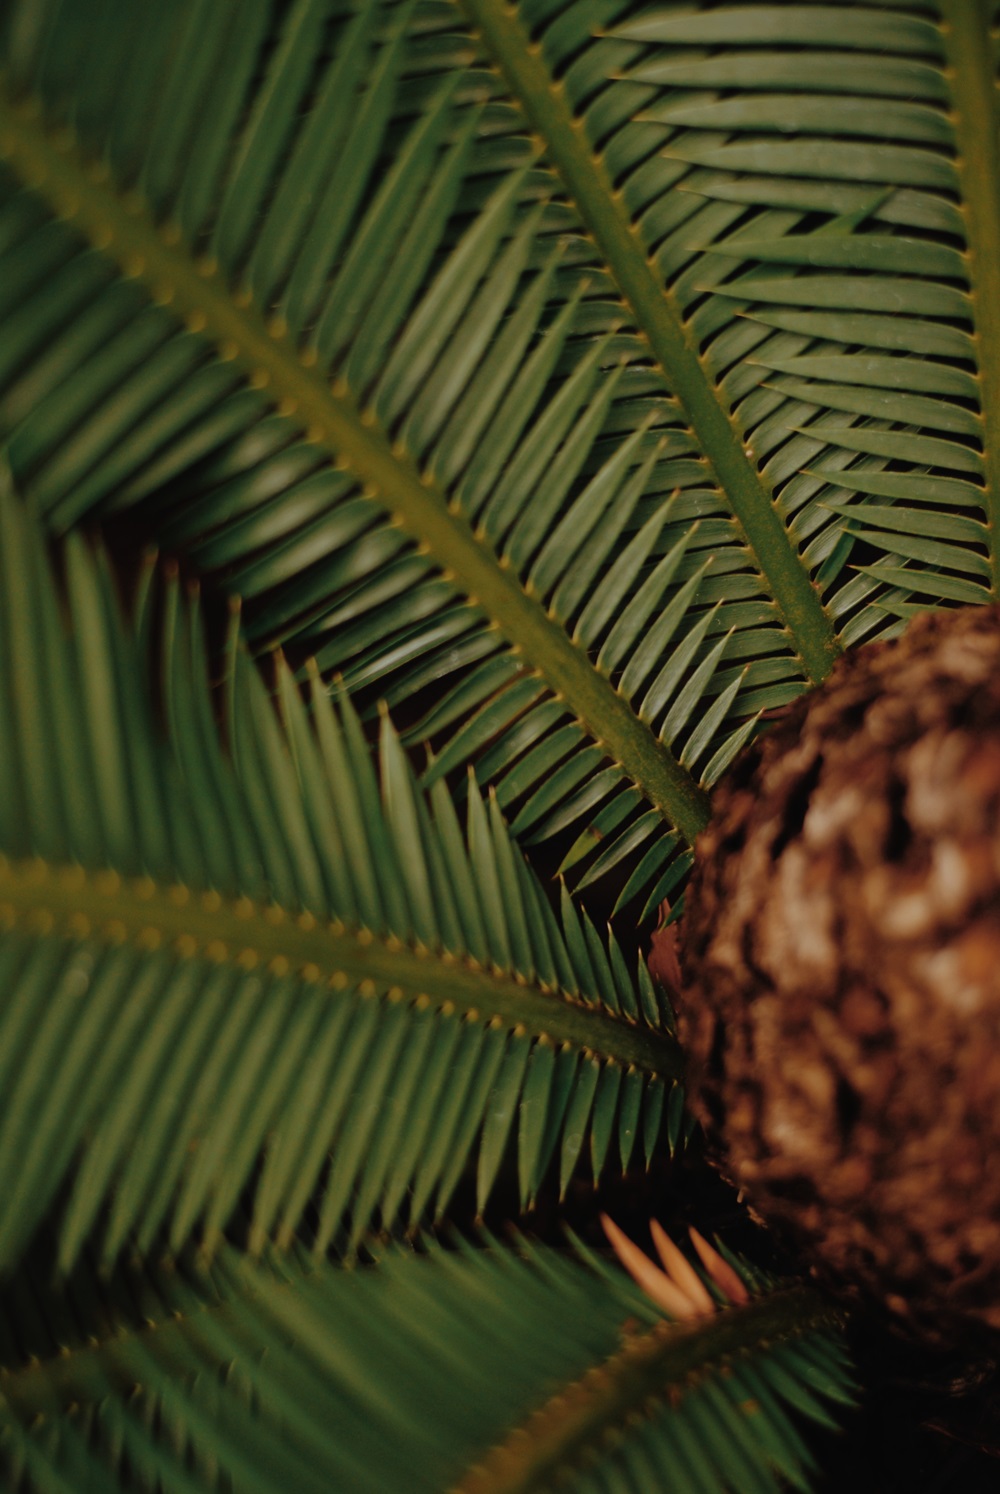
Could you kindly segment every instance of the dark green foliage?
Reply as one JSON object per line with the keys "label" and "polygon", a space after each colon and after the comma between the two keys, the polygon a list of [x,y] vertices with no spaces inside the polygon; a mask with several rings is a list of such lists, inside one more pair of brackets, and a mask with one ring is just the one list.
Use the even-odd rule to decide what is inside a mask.
{"label": "dark green foliage", "polygon": [[[677,903],[714,783],[768,712],[824,680],[839,649],[898,628],[915,609],[996,599],[1000,430],[1000,175],[993,6],[983,0],[650,6],[619,0],[190,0],[7,0],[0,9],[0,924],[0,1264],[8,1273],[6,1444],[14,1486],[33,1489],[444,1488],[520,1424],[533,1452],[510,1478],[488,1458],[485,1489],[692,1490],[806,1488],[808,1461],[790,1416],[845,1384],[830,1331],[782,1292],[684,1328],[655,1328],[660,1376],[601,1402],[610,1439],[551,1445],[531,1417],[562,1385],[612,1373],[623,1334],[656,1316],[615,1270],[525,1245],[405,1252],[347,1275],[342,1260],[446,1215],[456,1190],[530,1202],[645,1165],[681,1142],[680,1052],[634,936],[665,897]],[[191,1309],[204,1328],[82,1345],[134,1256],[155,1273],[158,1320]],[[73,1332],[47,1340],[23,1331],[13,1304],[37,1300],[47,1333],[67,1307],[81,1303]],[[52,1237],[55,1271],[24,1286],[35,1241]],[[768,1348],[753,1325],[774,1309],[782,1328]]]}
{"label": "dark green foliage", "polygon": [[[347,1488],[373,1494],[450,1488],[535,1407],[545,1407],[533,1442],[515,1446],[507,1462],[482,1485],[472,1473],[468,1488],[535,1487],[552,1459],[577,1470],[580,1489],[642,1488],[643,1470],[695,1465],[705,1490],[735,1489],[734,1473],[748,1454],[755,1488],[777,1491],[776,1471],[800,1486],[810,1458],[787,1412],[825,1421],[827,1401],[849,1399],[850,1382],[829,1309],[809,1291],[763,1297],[695,1327],[669,1331],[648,1298],[601,1262],[528,1245],[503,1250],[485,1240],[454,1252],[433,1246],[425,1259],[397,1249],[360,1271],[309,1267],[298,1252],[253,1269],[227,1249],[208,1277],[187,1266],[143,1279],[121,1270],[104,1284],[82,1268],[67,1283],[79,1327],[65,1321],[69,1301],[56,1297],[61,1351],[49,1374],[30,1366],[6,1380],[0,1439],[10,1489],[116,1488],[177,1490],[247,1488],[262,1494]],[[572,1392],[580,1403],[568,1417],[549,1399],[554,1389],[573,1385],[596,1363],[601,1372]],[[23,1336],[26,1327],[15,1297],[0,1315],[0,1329]],[[640,1399],[649,1403],[639,1426],[622,1427],[622,1409]],[[51,1352],[53,1335],[35,1324],[32,1349]],[[672,1386],[683,1394],[679,1409],[665,1394]]]}
{"label": "dark green foliage", "polygon": [[[71,632],[65,633],[40,536],[11,494],[0,494],[0,537],[10,579],[0,602],[0,755],[13,776],[0,848],[0,911],[6,1012],[0,1035],[6,1103],[0,1128],[0,1172],[8,1202],[0,1232],[0,1263],[15,1263],[72,1168],[77,1172],[63,1226],[58,1263],[69,1268],[112,1194],[103,1250],[110,1262],[128,1240],[146,1253],[162,1230],[178,1251],[196,1227],[209,1248],[220,1236],[265,1150],[250,1240],[292,1240],[308,1203],[320,1208],[314,1249],[324,1253],[350,1213],[350,1242],[359,1243],[378,1210],[383,1229],[394,1224],[405,1199],[410,1223],[443,1213],[475,1142],[480,1209],[490,1194],[512,1126],[517,1136],[522,1201],[532,1201],[555,1151],[565,1186],[588,1132],[595,1177],[610,1157],[626,1167],[640,1133],[648,1157],[669,1114],[673,1148],[680,1114],[663,1096],[679,1060],[646,972],[634,985],[614,941],[606,946],[569,904],[562,929],[496,813],[472,792],[465,836],[446,793],[424,799],[386,717],[380,737],[381,786],[351,703],[312,690],[312,719],[283,665],[278,692],[286,719],[278,722],[258,674],[237,649],[224,707],[234,737],[224,755],[213,719],[197,612],[179,600],[175,581],[163,597],[161,665],[143,657],[144,615],[129,625],[116,604],[103,561],[72,535],[65,550]],[[161,676],[168,737],[157,731],[146,679]],[[623,1079],[636,1104],[616,1103]]]}

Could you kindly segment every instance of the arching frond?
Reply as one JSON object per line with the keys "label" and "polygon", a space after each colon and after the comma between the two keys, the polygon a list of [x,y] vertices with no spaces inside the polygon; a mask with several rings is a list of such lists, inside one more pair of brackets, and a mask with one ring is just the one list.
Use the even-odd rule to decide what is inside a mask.
{"label": "arching frond", "polygon": [[[716,238],[701,286],[715,308],[725,299],[746,327],[742,359],[769,429],[768,461],[781,480],[780,504],[840,623],[844,639],[851,642],[924,605],[988,602],[996,597],[995,515],[998,384],[994,327],[1000,206],[997,184],[995,59],[987,5],[943,2],[921,8],[857,6],[847,26],[837,6],[731,6],[683,15],[658,14],[626,20],[614,33],[646,48],[627,76],[659,92],[644,116],[692,134],[669,141],[668,154],[693,169],[685,184],[708,204],[747,214],[736,235]],[[749,433],[751,399],[735,408]],[[784,211],[791,221],[776,233],[770,219]],[[863,561],[851,579],[844,566],[855,555]]]}
{"label": "arching frond", "polygon": [[666,1094],[679,1066],[666,1015],[642,966],[635,983],[613,938],[606,944],[567,901],[561,926],[510,839],[496,806],[470,793],[466,836],[445,791],[421,796],[386,716],[377,775],[351,702],[314,688],[309,709],[279,660],[280,723],[255,668],[237,651],[228,702],[232,760],[223,752],[212,717],[198,617],[170,586],[162,620],[166,740],[157,729],[139,662],[152,606],[148,592],[131,631],[117,606],[104,560],[73,535],[65,548],[70,629],[65,631],[38,529],[9,492],[0,497],[0,694],[2,970],[0,1168],[6,1202],[0,1229],[0,1262],[11,1265],[73,1171],[59,1260],[67,1268],[107,1208],[104,1253],[112,1259],[131,1236],[147,1251],[163,1228],[175,1251],[195,1232],[216,1243],[263,1154],[250,1239],[288,1242],[318,1195],[315,1249],[359,1240],[373,1224],[442,1213],[474,1148],[483,1208],[509,1142],[516,1146],[523,1202],[531,1202],[555,1152],[564,1188],[588,1133],[595,1176],[611,1158],[626,1167],[641,1132],[648,1157],[665,1121],[673,1143],[680,1127],[679,1095]]}
{"label": "arching frond", "polygon": [[[572,1470],[573,1488],[646,1491],[691,1468],[705,1491],[778,1490],[780,1478],[801,1487],[810,1459],[796,1422],[830,1419],[828,1403],[850,1399],[850,1377],[834,1314],[808,1288],[770,1287],[750,1301],[680,1325],[669,1321],[618,1272],[594,1256],[576,1259],[523,1243],[519,1250],[430,1247],[426,1258],[392,1251],[374,1269],[305,1271],[299,1261],[252,1271],[225,1253],[210,1281],[186,1270],[141,1280],[122,1275],[103,1286],[81,1271],[74,1282],[78,1323],[28,1334],[33,1360],[6,1360],[0,1444],[11,1491],[67,1488],[251,1489],[266,1494],[339,1488],[374,1494],[455,1488],[477,1494],[551,1487],[552,1472]],[[0,1320],[8,1334],[18,1310],[9,1300]]]}
{"label": "arching frond", "polygon": [[750,594],[770,597],[772,619],[781,623],[806,678],[823,679],[836,652],[831,628],[772,503],[770,485],[757,470],[754,453],[746,447],[703,347],[714,329],[697,325],[691,312],[699,297],[691,280],[703,253],[719,235],[723,216],[732,222],[740,215],[723,209],[694,222],[698,203],[675,191],[685,171],[662,159],[671,129],[650,127],[642,112],[652,90],[621,84],[613,77],[639,50],[594,32],[596,26],[610,28],[625,7],[615,3],[567,8],[525,6],[522,11],[493,5],[489,0],[470,0],[463,6],[518,108],[546,144],[547,160],[598,251],[602,271],[608,275],[688,419],[693,436],[715,482],[716,511],[730,515],[728,539],[742,551],[742,566],[758,572]]}
{"label": "arching frond", "polygon": [[[143,74],[150,37],[111,5],[71,25],[57,8],[8,23],[11,92],[6,109],[9,321],[0,408],[17,474],[53,526],[138,506],[147,531],[247,598],[251,637],[308,648],[324,668],[399,705],[447,687],[421,724],[448,765],[473,753],[480,782],[494,781],[520,838],[584,829],[567,863],[593,880],[633,856],[623,898],[651,908],[684,872],[674,853],[705,824],[703,792],[742,743],[755,712],[786,699],[830,666],[833,634],[680,323],[608,301],[608,272],[580,254],[586,204],[563,205],[560,179],[504,117],[505,174],[488,148],[498,84],[479,68],[438,70],[452,42],[437,22],[419,28],[409,7],[370,3],[335,19],[306,0],[284,14],[256,5],[252,21],[217,15],[193,69],[184,50],[199,13],[193,3],[164,14],[158,44],[169,66]],[[141,93],[109,91],[103,58],[73,96],[72,49],[113,31],[116,67],[146,79]],[[742,493],[735,521],[704,462]],[[644,268],[640,301],[650,309],[655,285]],[[606,855],[578,865],[599,842]],[[661,367],[646,362],[650,336]]]}
{"label": "arching frond", "polygon": [[[562,793],[548,798],[564,815],[594,757],[607,764],[606,793],[628,778],[690,839],[704,822],[704,798],[668,748],[718,749],[733,697],[726,695],[715,732],[692,743],[682,703],[666,731],[665,709],[640,724],[568,629],[587,601],[593,578],[625,548],[639,501],[655,511],[682,474],[672,470],[690,446],[672,403],[641,370],[606,370],[622,356],[608,341],[579,347],[579,278],[556,276],[564,241],[547,225],[545,205],[524,209],[525,174],[515,172],[456,235],[455,212],[472,164],[473,137],[446,81],[414,124],[406,89],[408,9],[368,5],[331,32],[319,6],[301,4],[280,21],[258,5],[235,65],[227,42],[239,8],[214,27],[204,60],[193,72],[183,52],[184,7],[164,25],[175,53],[156,104],[110,96],[73,111],[82,154],[10,103],[5,114],[14,168],[42,193],[41,218],[23,214],[24,190],[7,182],[13,326],[2,406],[15,470],[57,529],[85,513],[137,504],[162,544],[182,549],[250,601],[251,634],[263,642],[301,643],[356,688],[375,685],[396,704],[457,671],[470,698],[481,697],[481,676],[539,676],[569,733],[545,718],[548,760],[560,759]],[[51,56],[65,38],[42,21],[29,37],[12,25],[13,74],[56,109]],[[599,437],[644,406],[652,428],[602,453]],[[123,38],[119,66],[151,44],[122,17],[114,25]],[[199,113],[199,100],[214,93],[223,56],[229,77],[226,105]],[[518,788],[536,831],[543,816],[529,794],[538,777],[522,765]],[[634,588],[644,558],[634,554],[610,604]],[[559,399],[548,398],[562,358],[571,359]],[[274,44],[264,75],[249,92],[261,50]],[[104,154],[112,170],[97,181],[87,158]],[[595,458],[601,472],[587,483],[581,470]],[[398,257],[406,273],[384,278]]]}

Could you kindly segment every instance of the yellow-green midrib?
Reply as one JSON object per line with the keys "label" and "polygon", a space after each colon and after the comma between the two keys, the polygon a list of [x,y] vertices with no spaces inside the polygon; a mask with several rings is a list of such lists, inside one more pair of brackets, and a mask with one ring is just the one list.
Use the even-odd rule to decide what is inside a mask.
{"label": "yellow-green midrib", "polygon": [[313,988],[325,989],[333,1001],[345,990],[430,1006],[523,1032],[557,1046],[567,1044],[621,1064],[673,1079],[681,1076],[680,1050],[669,1034],[657,1032],[585,1002],[572,994],[544,987],[499,970],[483,968],[470,958],[424,948],[300,912],[223,897],[216,892],[196,893],[183,886],[163,887],[149,879],[127,880],[110,871],[90,873],[75,865],[57,866],[41,861],[18,862],[0,858],[0,930],[17,928],[31,934],[115,944],[130,942],[140,950],[169,952],[178,959],[195,959],[296,978]]}

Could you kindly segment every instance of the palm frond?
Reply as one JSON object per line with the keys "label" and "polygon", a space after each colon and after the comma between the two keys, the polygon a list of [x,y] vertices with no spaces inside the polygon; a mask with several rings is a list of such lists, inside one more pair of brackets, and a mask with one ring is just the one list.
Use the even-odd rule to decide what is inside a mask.
{"label": "palm frond", "polygon": [[[997,185],[995,72],[987,6],[946,2],[924,11],[858,6],[847,28],[835,7],[733,6],[685,16],[661,14],[626,21],[616,34],[650,47],[628,77],[662,91],[647,117],[695,134],[669,143],[669,154],[694,168],[688,187],[710,201],[756,210],[735,236],[715,240],[710,253],[728,257],[730,266],[701,280],[714,305],[723,297],[758,332],[744,359],[771,400],[768,464],[784,474],[780,504],[848,643],[930,604],[988,602],[996,596],[997,574],[993,531],[998,392],[992,319],[998,291],[995,244],[1000,225]],[[768,232],[768,215],[785,211],[813,216]],[[862,559],[851,579],[844,568],[855,555]]]}
{"label": "palm frond", "polygon": [[730,533],[758,570],[758,592],[770,598],[773,618],[783,624],[806,678],[823,679],[836,652],[831,626],[797,560],[788,536],[772,506],[769,491],[741,437],[700,349],[706,336],[690,319],[692,261],[720,231],[719,217],[736,218],[739,213],[707,214],[703,222],[690,222],[690,209],[673,195],[680,173],[661,157],[670,129],[650,130],[641,111],[650,91],[605,81],[628,62],[637,49],[592,34],[596,21],[612,25],[620,5],[584,6],[536,22],[483,0],[469,0],[465,7],[511,93],[545,143],[549,161],[601,254],[602,269],[610,276],[686,416],[699,449],[719,486],[720,507],[731,514]]}
{"label": "palm frond", "polygon": [[[848,644],[919,606],[993,595],[989,336],[999,209],[991,160],[975,143],[995,135],[987,13],[978,5],[926,10],[860,5],[848,40],[832,6],[751,6],[634,16],[618,2],[513,11],[479,0],[459,12],[372,4],[331,16],[307,0],[280,16],[261,4],[245,27],[219,13],[192,68],[183,49],[200,24],[194,0],[162,17],[155,44],[111,8],[14,8],[6,30],[12,94],[5,116],[10,349],[0,405],[17,471],[58,528],[82,513],[140,505],[146,525],[256,603],[250,627],[261,644],[299,639],[332,670],[401,704],[451,683],[422,722],[451,766],[471,750],[482,782],[494,780],[522,838],[583,828],[565,863],[588,881],[629,861],[628,892],[652,904],[684,871],[645,805],[692,839],[705,804],[676,758],[709,783],[738,745],[748,719],[824,675],[834,652],[833,625]],[[608,638],[611,614],[636,605],[651,566],[680,545],[671,637],[659,595],[642,623],[661,643],[646,674]],[[976,509],[955,539],[950,508],[926,497],[927,475],[951,478]],[[892,523],[867,485],[911,476]],[[110,66],[143,80],[119,96],[107,86]]]}
{"label": "palm frond", "polygon": [[104,1252],[111,1260],[130,1238],[145,1252],[163,1228],[176,1251],[198,1230],[209,1247],[217,1242],[263,1154],[250,1241],[291,1240],[306,1208],[319,1194],[315,1249],[360,1240],[373,1224],[442,1213],[474,1149],[480,1209],[488,1199],[509,1141],[516,1147],[523,1203],[532,1201],[555,1152],[564,1189],[589,1132],[592,1169],[628,1164],[641,1129],[648,1158],[665,1122],[673,1145],[680,1132],[679,1096],[667,1093],[680,1068],[666,1013],[642,965],[633,980],[613,937],[606,944],[567,901],[561,925],[509,837],[496,805],[471,792],[466,837],[444,788],[422,796],[387,718],[382,719],[379,775],[352,705],[314,687],[307,705],[279,659],[280,722],[256,670],[238,650],[229,689],[230,761],[213,722],[198,615],[169,587],[162,614],[165,738],[157,729],[140,653],[151,597],[131,630],[118,609],[105,560],[72,535],[66,544],[68,631],[36,526],[9,492],[0,497],[4,589],[0,595],[0,757],[3,764],[0,887],[4,1111],[0,1128],[0,1170],[7,1202],[0,1231],[0,1262],[11,1265],[73,1171],[59,1263],[68,1268],[108,1205]]}
{"label": "palm frond", "polygon": [[224,1487],[275,1494],[289,1489],[418,1490],[516,1491],[548,1486],[554,1466],[574,1469],[574,1488],[647,1490],[669,1469],[695,1467],[706,1491],[778,1490],[780,1476],[799,1486],[811,1461],[796,1422],[831,1419],[827,1404],[851,1399],[851,1380],[834,1313],[808,1289],[756,1283],[751,1301],[675,1325],[603,1259],[521,1244],[515,1249],[429,1246],[424,1256],[391,1250],[376,1267],[346,1272],[293,1259],[252,1269],[228,1251],[221,1254],[210,1278],[188,1268],[141,1277],[123,1270],[104,1283],[81,1266],[72,1281],[75,1318],[26,1330],[18,1299],[6,1298],[0,1318],[8,1342],[0,1441],[10,1490],[158,1487],[169,1492]]}
{"label": "palm frond", "polygon": [[[615,825],[627,836],[589,879],[638,852],[627,894],[653,906],[684,871],[650,806],[690,842],[706,820],[703,792],[744,740],[750,717],[801,689],[802,663],[819,678],[831,660],[831,631],[709,383],[671,321],[686,376],[645,367],[646,322],[635,333],[607,297],[607,272],[588,263],[559,186],[519,127],[502,126],[509,169],[499,178],[484,130],[496,131],[496,85],[481,70],[434,72],[435,48],[453,46],[447,30],[415,31],[409,8],[369,4],[332,22],[307,2],[278,18],[259,6],[232,53],[232,16],[215,18],[195,69],[183,50],[198,7],[179,6],[160,22],[168,68],[145,74],[152,39],[110,7],[77,34],[54,12],[8,23],[11,94],[5,107],[11,328],[0,405],[16,473],[54,528],[138,505],[146,530],[248,599],[249,634],[260,644],[301,645],[355,689],[374,688],[396,706],[453,682],[422,725],[427,733],[465,725],[446,762],[475,749],[479,781],[494,781],[520,836],[544,837],[586,820],[571,866]],[[98,61],[72,104],[72,133],[61,127],[73,46],[113,31],[118,67],[147,78],[143,92],[112,95]],[[735,527],[719,489],[705,485],[704,453],[711,442],[746,499]],[[541,698],[524,704],[532,678],[543,683]],[[493,757],[477,750],[491,727]]]}

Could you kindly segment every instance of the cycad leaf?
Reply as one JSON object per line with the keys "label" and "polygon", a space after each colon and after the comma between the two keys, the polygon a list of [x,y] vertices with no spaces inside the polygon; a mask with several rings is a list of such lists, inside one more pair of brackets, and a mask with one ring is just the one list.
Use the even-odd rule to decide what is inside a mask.
{"label": "cycad leaf", "polygon": [[[683,132],[669,141],[668,153],[695,168],[683,185],[707,200],[754,210],[734,236],[718,236],[703,264],[700,287],[759,328],[725,382],[750,389],[753,367],[769,370],[735,409],[756,450],[766,433],[769,470],[780,485],[780,503],[849,643],[877,629],[919,597],[922,604],[987,601],[997,594],[997,552],[981,528],[959,547],[929,541],[926,502],[944,523],[950,514],[944,488],[931,498],[925,469],[946,484],[965,473],[989,534],[995,526],[998,384],[993,319],[998,289],[997,103],[988,5],[941,2],[918,16],[899,7],[857,6],[847,26],[834,7],[729,5],[683,16],[664,13],[624,21],[613,34],[648,47],[628,73],[630,82],[662,91],[644,108],[645,117]],[[883,470],[899,504],[898,519],[870,527],[863,518],[871,483]],[[776,234],[761,230],[780,211],[824,215],[804,227],[791,218]],[[717,312],[717,345],[740,340]],[[862,584],[846,567],[862,544]],[[711,257],[720,253],[731,261],[722,274],[712,269]],[[812,474],[819,472],[842,491],[832,495]],[[845,493],[855,472],[859,481],[853,499]]]}
{"label": "cycad leaf", "polygon": [[[923,467],[973,475],[991,534],[997,396],[991,320],[997,297],[995,244],[1000,226],[996,162],[997,117],[988,6],[930,5],[919,17],[901,7],[858,5],[849,27],[836,7],[739,4],[628,17],[609,4],[599,18],[579,7],[574,22],[504,15],[484,0],[468,7],[510,89],[550,147],[551,158],[647,336],[650,323],[622,278],[631,253],[613,223],[624,221],[661,271],[669,295],[786,521],[802,562],[821,587],[846,643],[883,628],[911,593],[927,601],[984,600],[979,553],[916,554],[914,545],[831,519],[825,490],[804,468],[924,475]],[[849,564],[860,544],[863,561],[882,548],[886,563],[852,577]],[[749,534],[734,474],[723,483]],[[996,559],[986,547],[987,595],[995,593]],[[650,339],[670,380],[681,366]],[[691,416],[691,381],[675,385]],[[714,463],[721,443],[708,441],[705,450]],[[617,190],[609,207],[609,174]]]}
{"label": "cycad leaf", "polygon": [[[240,25],[231,6],[213,16],[194,66],[186,58],[202,14],[192,0],[162,18],[157,43],[167,62],[156,74],[126,13],[95,1],[73,25],[58,7],[8,21],[10,95],[6,108],[12,347],[0,408],[17,473],[54,528],[138,505],[145,529],[244,596],[253,640],[305,646],[325,671],[398,704],[437,695],[423,729],[441,727],[443,681],[455,726],[496,693],[498,663],[539,679],[580,735],[549,742],[505,784],[498,773],[508,742],[477,775],[494,783],[519,835],[538,839],[601,812],[632,783],[691,842],[707,813],[695,779],[732,753],[748,719],[826,673],[836,650],[832,630],[771,494],[772,482],[735,427],[713,357],[697,354],[697,273],[741,211],[672,191],[684,170],[639,164],[643,141],[677,134],[636,117],[652,90],[614,81],[595,98],[586,129],[610,111],[622,121],[606,154],[636,168],[606,226],[601,204],[610,184],[572,128],[576,81],[564,100],[518,24],[488,4],[472,14],[518,98],[539,69],[543,118],[512,113],[479,63],[441,75],[433,59],[451,55],[450,17],[417,21],[410,7],[370,1],[331,21],[308,1]],[[688,660],[691,730],[708,718],[711,733],[663,731],[670,700],[647,731],[615,687],[621,674],[594,668],[610,619],[640,591],[652,561],[680,541],[714,553],[714,569],[688,592],[656,664],[661,668],[715,602],[722,604]],[[637,47],[604,39],[591,47],[579,81],[636,59]],[[116,67],[143,81],[119,95],[109,88],[102,40],[113,34]],[[570,55],[588,38],[589,6],[560,28],[557,47]],[[763,213],[754,233],[785,233],[790,218]],[[24,211],[34,192],[69,224]],[[676,489],[683,494],[658,528],[643,529]],[[602,793],[592,789],[594,739],[602,748]],[[578,229],[593,232],[605,264],[586,251]],[[58,130],[67,99],[76,141]],[[526,122],[541,136],[545,159],[525,139]]]}
{"label": "cycad leaf", "polygon": [[[440,1214],[472,1151],[479,1151],[479,1207],[486,1203],[514,1128],[525,1203],[534,1199],[554,1147],[580,1148],[561,1128],[568,1097],[552,1071],[534,1065],[530,1105],[521,1110],[529,1058],[540,1049],[595,1055],[602,1076],[626,1068],[638,1090],[678,1072],[677,1051],[661,1019],[616,992],[617,947],[597,940],[575,951],[510,841],[501,816],[471,793],[467,844],[447,799],[424,800],[387,718],[382,721],[380,772],[347,697],[335,702],[315,679],[306,702],[278,659],[280,722],[256,669],[240,654],[230,683],[231,759],[221,746],[212,714],[197,613],[169,586],[163,612],[164,738],[140,670],[138,641],[119,611],[105,560],[74,536],[66,547],[68,632],[36,523],[9,492],[0,496],[0,530],[9,574],[32,582],[0,592],[0,759],[16,782],[6,804],[0,873],[2,992],[0,1171],[7,1201],[0,1231],[0,1259],[9,1268],[75,1167],[60,1243],[60,1266],[69,1267],[106,1209],[104,1254],[112,1259],[131,1237],[146,1251],[163,1228],[173,1251],[195,1234],[214,1247],[264,1155],[250,1238],[256,1249],[274,1234],[288,1244],[312,1199],[320,1210],[314,1248],[359,1241],[377,1218],[391,1226],[411,1185]],[[440,1130],[445,1063],[448,1088],[465,1100],[460,1124]],[[417,1097],[433,1081],[430,1106]]]}
{"label": "cycad leaf", "polygon": [[[41,1289],[48,1319],[30,1325],[12,1295],[2,1302],[5,1396],[0,1416],[0,1450],[8,1488],[129,1490],[153,1486],[178,1494],[226,1488],[272,1494],[294,1488],[380,1494],[416,1490],[518,1491],[547,1486],[556,1466],[585,1489],[600,1475],[616,1483],[641,1466],[675,1480],[693,1459],[705,1471],[705,1490],[777,1489],[781,1475],[802,1489],[811,1460],[796,1423],[831,1420],[827,1405],[850,1398],[851,1381],[835,1314],[812,1290],[772,1284],[748,1302],[744,1282],[729,1269],[741,1302],[715,1311],[703,1279],[678,1251],[672,1270],[708,1303],[694,1321],[673,1323],[618,1270],[594,1255],[568,1256],[545,1246],[504,1249],[484,1240],[484,1248],[431,1246],[423,1257],[395,1249],[366,1271],[312,1270],[299,1258],[251,1269],[227,1250],[207,1278],[185,1266],[168,1274],[119,1272],[103,1282],[82,1267],[70,1283],[74,1301],[40,1282],[22,1280],[20,1298]],[[685,1316],[694,1296],[678,1295]]]}
{"label": "cycad leaf", "polygon": [[[548,153],[533,165],[516,112],[504,115],[505,180],[481,171],[480,107],[497,93],[480,66],[435,86],[415,71],[407,7],[366,5],[330,32],[306,3],[269,29],[257,9],[232,56],[230,18],[216,15],[194,68],[184,59],[198,7],[163,22],[173,60],[147,109],[138,90],[113,98],[105,58],[74,85],[77,41],[114,32],[117,63],[145,44],[127,22],[76,28],[55,13],[10,21],[11,77],[58,117],[68,88],[82,150],[108,156],[103,184],[25,111],[7,117],[13,167],[78,224],[96,252],[20,190],[9,195],[10,360],[4,410],[16,466],[56,526],[91,508],[141,504],[158,535],[255,600],[250,623],[260,641],[300,638],[331,669],[402,704],[452,674],[452,692],[427,715],[428,731],[494,700],[500,667],[538,674],[582,726],[578,753],[548,712],[537,752],[498,793],[525,836],[604,814],[629,778],[690,838],[705,809],[675,765],[725,762],[742,721],[793,694],[829,666],[831,639],[805,572],[818,581],[848,642],[879,626],[907,591],[847,577],[859,530],[836,521],[807,465],[866,470],[921,463],[991,481],[979,391],[992,375],[962,326],[989,317],[994,178],[971,143],[988,111],[974,6],[953,26],[860,6],[858,30],[831,55],[836,10],[805,7],[819,28],[799,36],[796,8],[765,6],[627,20],[579,6],[532,47],[522,22],[484,2],[469,13]],[[689,720],[712,723],[714,739],[657,751],[583,657],[601,652],[595,619],[628,606],[652,557],[679,539],[714,552],[714,568],[690,594],[668,654],[701,622],[705,604],[724,603],[690,673],[734,627],[723,662],[704,679]],[[941,571],[940,599],[981,595],[952,553],[931,564],[885,541],[886,578],[914,567],[920,596]],[[683,492],[634,575],[620,566],[662,493]],[[802,82],[791,92],[777,39],[797,42]],[[422,65],[452,44],[435,24],[421,31]],[[841,183],[809,176],[833,137]],[[598,794],[586,751],[596,735],[610,759]],[[863,350],[909,349],[908,368],[889,372]],[[478,770],[492,781],[531,723]],[[644,335],[661,372],[642,368],[630,323]],[[838,347],[861,347],[856,369],[828,367]],[[948,201],[956,186],[971,203],[968,232]],[[703,456],[723,489],[696,487]],[[606,299],[612,282],[625,298],[626,323]],[[479,216],[455,213],[471,182]],[[879,85],[863,53],[879,41]],[[577,236],[581,223],[596,239],[597,260]],[[566,190],[571,206],[531,206]],[[376,498],[404,527],[380,523]],[[827,219],[802,233],[803,213]],[[405,272],[380,274],[395,254]],[[552,615],[544,627],[532,588]],[[227,88],[213,89],[225,56]],[[588,36],[595,18],[613,35]]]}

